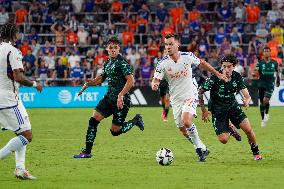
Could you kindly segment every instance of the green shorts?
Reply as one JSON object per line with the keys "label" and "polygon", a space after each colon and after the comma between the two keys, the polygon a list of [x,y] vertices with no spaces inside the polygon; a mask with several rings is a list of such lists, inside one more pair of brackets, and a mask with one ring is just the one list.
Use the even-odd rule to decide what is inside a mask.
{"label": "green shorts", "polygon": [[239,105],[237,105],[226,109],[214,110],[210,113],[212,113],[212,119],[213,127],[217,136],[223,133],[229,133],[230,131],[229,126],[228,128],[229,123],[229,119],[231,121],[234,126],[238,129],[240,129],[240,126],[239,126],[242,121],[247,118],[246,114],[243,111]]}
{"label": "green shorts", "polygon": [[169,87],[168,82],[164,79],[162,80],[161,81],[159,87],[159,91],[160,97],[162,97],[168,94],[169,94]]}
{"label": "green shorts", "polygon": [[274,86],[268,86],[264,87],[260,87],[258,88],[259,98],[261,100],[263,100],[264,97],[266,97],[270,99],[272,95],[274,90]]}
{"label": "green shorts", "polygon": [[99,103],[96,107],[95,110],[99,112],[101,114],[106,118],[112,115],[113,115],[113,118],[112,123],[118,126],[121,126],[124,122],[130,107],[130,100],[128,99],[124,99],[124,105],[122,109],[118,109],[117,107],[117,103],[112,101],[106,96],[104,96],[104,97]]}

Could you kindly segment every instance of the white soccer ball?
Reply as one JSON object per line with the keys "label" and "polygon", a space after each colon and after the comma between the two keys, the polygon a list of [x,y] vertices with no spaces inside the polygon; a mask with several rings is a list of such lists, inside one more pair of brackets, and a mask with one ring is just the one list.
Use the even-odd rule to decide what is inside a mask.
{"label": "white soccer ball", "polygon": [[165,165],[170,165],[172,162],[174,158],[173,152],[170,149],[166,148],[161,148],[156,154],[156,160],[159,164],[164,166]]}

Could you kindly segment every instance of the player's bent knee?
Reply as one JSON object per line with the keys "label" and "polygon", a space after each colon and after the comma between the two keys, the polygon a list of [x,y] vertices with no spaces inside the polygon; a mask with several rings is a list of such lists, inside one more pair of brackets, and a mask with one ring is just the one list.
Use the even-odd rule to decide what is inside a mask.
{"label": "player's bent knee", "polygon": [[111,134],[114,136],[120,136],[118,135],[122,134],[121,130],[117,131],[114,131],[110,129]]}
{"label": "player's bent knee", "polygon": [[33,139],[32,132],[30,130],[29,131],[25,131],[20,134],[21,135],[25,137],[29,142],[29,143],[32,142],[32,137]]}

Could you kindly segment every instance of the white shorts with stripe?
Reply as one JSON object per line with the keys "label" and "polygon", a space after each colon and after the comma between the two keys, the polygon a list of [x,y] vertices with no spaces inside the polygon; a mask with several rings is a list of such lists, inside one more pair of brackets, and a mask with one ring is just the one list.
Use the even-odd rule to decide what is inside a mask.
{"label": "white shorts with stripe", "polygon": [[24,131],[31,130],[31,126],[27,112],[21,101],[18,101],[18,105],[5,109],[0,109],[0,125],[4,128],[12,131],[16,133],[16,134],[20,133]]}
{"label": "white shorts with stripe", "polygon": [[197,114],[196,109],[198,104],[198,100],[196,99],[192,99],[190,98],[182,102],[178,103],[172,104],[173,113],[176,125],[178,128],[183,127],[182,117],[182,113],[187,112],[188,112],[196,117],[197,117]]}

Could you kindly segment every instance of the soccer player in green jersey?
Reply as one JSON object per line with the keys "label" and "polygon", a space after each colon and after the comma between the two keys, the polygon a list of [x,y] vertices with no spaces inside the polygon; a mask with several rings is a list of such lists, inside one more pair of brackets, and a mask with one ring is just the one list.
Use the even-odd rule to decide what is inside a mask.
{"label": "soccer player in green jersey", "polygon": [[[235,98],[235,94],[240,91],[241,91],[244,97],[243,101],[245,107],[248,107],[251,99],[249,93],[242,77],[240,74],[233,70],[238,61],[234,55],[227,55],[221,59],[221,68],[220,72],[226,75],[229,80],[230,81],[226,82],[218,78],[214,75],[207,79],[204,84],[200,87],[199,92],[199,102],[202,112],[202,118],[205,122],[209,121],[209,110],[212,114],[212,121],[215,132],[218,138],[221,143],[226,144],[230,137],[230,133],[233,132],[233,128],[228,126],[230,120],[235,127],[239,129],[241,128],[246,134],[255,160],[261,160],[262,158],[259,152],[258,146],[256,142],[256,138],[255,134],[252,129],[249,121],[246,115],[242,110]],[[206,109],[204,103],[203,95],[206,91],[210,91],[210,99],[208,105],[208,110]]]}
{"label": "soccer player in green jersey", "polygon": [[74,155],[74,158],[91,158],[91,152],[96,135],[97,127],[101,120],[110,116],[113,115],[112,126],[110,131],[113,136],[117,136],[128,131],[134,126],[137,125],[142,132],[144,129],[144,123],[142,119],[141,115],[137,114],[133,119],[127,122],[124,122],[130,107],[130,98],[129,91],[134,85],[133,69],[130,65],[119,53],[120,47],[120,42],[116,37],[112,37],[108,40],[106,49],[109,56],[105,63],[102,74],[95,78],[95,79],[85,83],[78,95],[81,95],[86,88],[90,86],[95,86],[100,84],[107,79],[108,83],[108,89],[106,94],[96,107],[91,118],[89,120],[89,124],[86,135],[86,146],[84,150],[79,154]]}
{"label": "soccer player in green jersey", "polygon": [[258,85],[258,90],[260,102],[260,111],[262,119],[261,126],[262,127],[266,127],[267,123],[269,119],[269,110],[270,104],[269,102],[275,87],[275,71],[276,73],[276,85],[278,88],[280,84],[280,80],[278,64],[275,60],[271,59],[271,50],[268,46],[263,49],[263,53],[264,59],[260,60],[257,64],[255,70],[255,75],[259,76]]}

